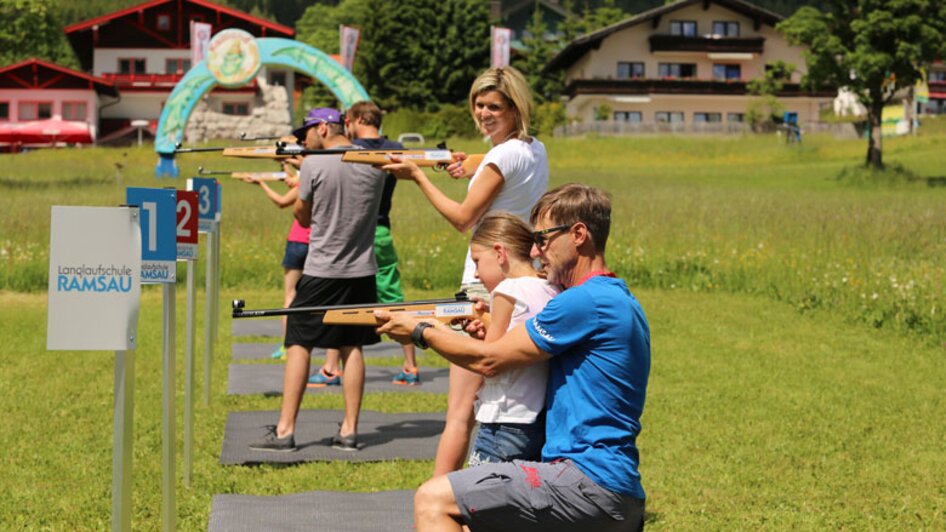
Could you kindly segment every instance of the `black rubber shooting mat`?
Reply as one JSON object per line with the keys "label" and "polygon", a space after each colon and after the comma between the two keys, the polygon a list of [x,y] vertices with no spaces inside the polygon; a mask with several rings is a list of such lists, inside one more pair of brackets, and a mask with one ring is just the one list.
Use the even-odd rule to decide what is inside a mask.
{"label": "black rubber shooting mat", "polygon": [[[228,395],[249,395],[260,394],[269,396],[282,395],[285,364],[229,364]],[[380,392],[385,391],[447,393],[449,385],[449,368],[419,368],[420,384],[413,386],[392,384],[392,379],[402,370],[398,367],[365,366],[365,392]],[[342,386],[310,387],[307,387],[307,393],[341,393]],[[313,363],[310,371],[317,371],[319,366]]]}
{"label": "black rubber shooting mat", "polygon": [[284,337],[281,319],[254,319],[242,318],[232,320],[232,336],[253,336],[276,337]]}
{"label": "black rubber shooting mat", "polygon": [[225,465],[272,463],[294,463],[314,461],[374,461],[400,459],[411,460],[434,459],[440,434],[444,426],[444,413],[408,413],[386,414],[373,411],[362,411],[359,420],[358,444],[360,450],[356,452],[335,450],[331,446],[331,438],[335,435],[344,413],[339,410],[301,410],[296,421],[295,442],[299,450],[292,452],[278,452],[256,451],[249,449],[249,445],[265,436],[268,426],[277,424],[279,411],[248,411],[228,413],[220,462]]}
{"label": "black rubber shooting mat", "polygon": [[410,531],[413,527],[413,491],[403,490],[371,493],[361,493],[326,491],[314,491],[297,494],[277,496],[213,495],[208,531],[213,532],[302,531],[320,530],[335,532],[394,531]]}
{"label": "black rubber shooting mat", "polygon": [[[271,358],[272,353],[281,343],[281,341],[275,341],[271,343],[233,343],[232,348],[233,360],[259,360]],[[363,347],[364,357],[403,356],[403,351],[401,345],[393,342],[384,342]],[[312,351],[312,356],[320,359],[324,357],[325,351],[317,348]]]}

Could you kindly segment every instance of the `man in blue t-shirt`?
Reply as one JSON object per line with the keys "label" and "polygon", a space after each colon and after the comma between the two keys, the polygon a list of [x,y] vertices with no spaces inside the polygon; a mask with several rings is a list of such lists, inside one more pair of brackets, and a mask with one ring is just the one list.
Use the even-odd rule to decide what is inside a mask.
{"label": "man in blue t-shirt", "polygon": [[546,439],[541,462],[517,462],[483,465],[432,478],[420,487],[415,496],[415,521],[417,530],[460,530],[463,524],[474,530],[640,530],[643,526],[645,496],[638,469],[639,457],[636,445],[650,367],[649,327],[641,307],[624,283],[607,269],[603,255],[610,228],[611,201],[602,190],[573,183],[547,192],[532,209],[535,241],[531,255],[540,260],[550,281],[566,288],[535,317],[492,343],[456,335],[448,327],[435,325],[405,314],[376,313],[385,324],[377,330],[398,340],[432,348],[453,363],[488,376],[549,359],[549,374],[546,403]]}

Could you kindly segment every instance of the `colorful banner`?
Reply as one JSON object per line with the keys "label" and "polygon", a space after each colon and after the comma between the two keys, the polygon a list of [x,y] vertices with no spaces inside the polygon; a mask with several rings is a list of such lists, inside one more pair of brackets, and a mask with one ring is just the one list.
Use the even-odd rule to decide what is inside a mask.
{"label": "colorful banner", "polygon": [[87,207],[53,206],[51,216],[48,299],[47,350],[106,350],[123,351],[135,348],[140,297],[142,235],[139,223],[139,209],[127,207]]}
{"label": "colorful banner", "polygon": [[207,52],[212,33],[212,24],[191,21],[191,43],[192,65],[195,65],[201,61],[207,56]]}
{"label": "colorful banner", "polygon": [[360,30],[356,28],[343,25],[340,25],[339,29],[340,35],[340,54],[344,68],[350,72],[352,71],[355,56],[360,39]]}
{"label": "colorful banner", "polygon": [[915,87],[915,98],[918,103],[929,103],[930,93],[926,70],[925,68],[920,68],[920,79],[917,80]]}
{"label": "colorful banner", "polygon": [[509,65],[510,61],[510,48],[512,37],[512,29],[493,26],[491,29],[491,67],[504,67]]}

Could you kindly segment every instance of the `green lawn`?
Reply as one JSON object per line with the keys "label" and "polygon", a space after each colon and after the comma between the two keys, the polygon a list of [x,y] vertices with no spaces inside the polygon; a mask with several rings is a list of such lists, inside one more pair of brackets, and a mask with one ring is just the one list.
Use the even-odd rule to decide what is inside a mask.
{"label": "green lawn", "polygon": [[[946,529],[946,431],[943,393],[946,328],[946,187],[936,186],[946,175],[946,133],[937,124],[914,138],[885,139],[885,158],[920,177],[916,182],[864,183],[836,178],[863,159],[865,143],[812,136],[801,146],[788,146],[775,137],[646,137],[548,140],[553,185],[577,180],[606,188],[615,198],[608,262],[639,296],[652,324],[653,367],[640,444],[650,527],[666,529]],[[125,186],[183,186],[183,182],[153,179],[154,154],[149,149],[93,149],[0,155],[0,328],[7,352],[0,359],[0,387],[7,424],[0,434],[1,529],[103,529],[110,521],[113,354],[44,351],[50,205],[115,205],[123,202]],[[238,296],[254,308],[281,303],[279,260],[289,220],[250,185],[227,181],[224,185],[221,322],[210,407],[197,406],[194,486],[177,488],[181,530],[205,529],[215,493],[276,494],[322,489],[371,490],[413,488],[430,473],[431,462],[242,467],[223,467],[217,464],[227,411],[278,408],[278,398],[225,396],[231,342],[225,302]],[[159,528],[161,467],[160,290],[150,287],[143,297],[136,370],[134,527]],[[439,217],[410,183],[402,183],[395,196],[394,233],[409,298],[451,295],[458,284],[466,240]],[[389,412],[445,410],[445,397],[431,394],[369,394],[364,407]],[[193,175],[198,165],[236,170],[237,162],[209,156],[181,157],[182,175]],[[339,396],[306,397],[305,408],[341,408]],[[461,198],[466,184],[439,177],[448,194]],[[183,416],[183,355],[178,361],[178,418]],[[474,153],[486,149],[479,141],[456,141],[453,146]],[[435,355],[421,355],[424,364],[443,364]],[[257,160],[239,168],[271,168]],[[177,305],[183,323],[183,293]]]}
{"label": "green lawn", "polygon": [[[866,331],[825,313],[801,316],[791,308],[755,296],[693,293],[671,290],[637,290],[652,327],[653,366],[640,444],[650,526],[663,529],[942,529],[946,524],[946,486],[942,481],[946,455],[943,347],[928,347],[888,331]],[[5,293],[1,296],[0,327],[8,352],[0,360],[0,385],[7,428],[0,433],[0,483],[7,494],[0,503],[0,520],[6,528],[103,529],[110,523],[112,354],[44,351],[45,297]],[[394,462],[370,464],[308,464],[297,466],[223,467],[218,462],[227,411],[278,409],[279,398],[226,396],[226,372],[230,357],[230,319],[224,316],[214,364],[213,396],[209,407],[197,406],[193,486],[177,485],[181,530],[205,529],[213,493],[284,494],[320,489],[364,491],[414,488],[430,473],[432,462]],[[134,528],[155,529],[160,527],[161,454],[160,291],[149,289],[143,299],[135,382]],[[368,394],[364,408],[388,412],[441,411],[446,407],[443,395]],[[340,396],[306,397],[304,408],[341,408]],[[177,384],[183,389],[183,356],[179,354]],[[178,439],[183,409],[183,391],[178,394]],[[231,292],[223,298],[248,297],[246,292]]]}

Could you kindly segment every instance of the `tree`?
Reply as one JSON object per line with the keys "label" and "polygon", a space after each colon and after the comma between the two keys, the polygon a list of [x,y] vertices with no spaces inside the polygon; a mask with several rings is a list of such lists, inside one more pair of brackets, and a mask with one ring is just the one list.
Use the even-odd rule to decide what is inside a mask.
{"label": "tree", "polygon": [[780,115],[784,109],[776,95],[783,89],[785,81],[790,79],[795,69],[794,65],[780,60],[769,64],[763,76],[749,81],[747,85],[747,91],[758,98],[751,101],[747,110],[747,120],[754,130],[758,130],[764,124],[769,124],[780,119]]}
{"label": "tree", "polygon": [[68,67],[77,68],[77,62],[71,50],[67,45],[62,30],[62,25],[58,18],[53,0],[0,0],[0,20],[5,21],[0,27],[0,65],[11,64],[31,57],[35,57],[57,63]]}
{"label": "tree", "polygon": [[939,0],[830,0],[819,10],[804,6],[777,26],[791,42],[807,46],[806,59],[809,68],[804,82],[809,88],[827,85],[845,88],[856,94],[867,110],[870,129],[866,164],[877,169],[883,168],[881,136],[882,109],[900,89],[911,86],[919,79],[921,67],[944,55],[946,51],[946,3]]}
{"label": "tree", "polygon": [[559,50],[559,42],[550,36],[540,8],[537,4],[532,18],[526,28],[523,38],[523,43],[527,49],[524,57],[515,59],[512,64],[523,73],[530,85],[537,105],[550,101],[557,100],[562,90],[562,85],[564,81],[564,72],[560,71],[548,73],[544,72],[546,66]]}

